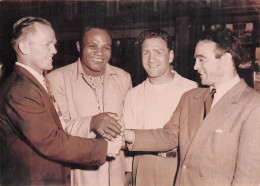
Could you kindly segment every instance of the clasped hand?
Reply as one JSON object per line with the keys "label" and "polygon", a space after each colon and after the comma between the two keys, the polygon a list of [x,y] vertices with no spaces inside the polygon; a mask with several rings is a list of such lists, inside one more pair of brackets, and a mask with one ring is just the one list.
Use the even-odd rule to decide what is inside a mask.
{"label": "clasped hand", "polygon": [[123,136],[124,125],[123,122],[119,121],[117,114],[109,112],[104,112],[106,113],[101,113],[92,117],[90,124],[90,130],[95,132],[96,134],[101,136],[108,141],[107,155],[110,156],[114,157],[118,155],[120,150],[124,143]]}

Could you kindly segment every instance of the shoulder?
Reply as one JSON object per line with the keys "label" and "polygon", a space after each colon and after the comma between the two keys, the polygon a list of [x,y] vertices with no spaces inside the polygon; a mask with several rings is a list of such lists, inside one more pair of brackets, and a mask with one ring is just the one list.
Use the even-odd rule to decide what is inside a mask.
{"label": "shoulder", "polygon": [[39,96],[40,98],[42,94],[42,89],[38,87],[38,85],[30,79],[27,78],[23,76],[17,75],[9,85],[9,89],[6,92],[6,98],[7,100],[11,100],[13,102],[21,102],[22,99],[31,100],[39,100]]}
{"label": "shoulder", "polygon": [[196,96],[194,97],[196,97],[203,93],[208,91],[208,88],[194,88],[192,89],[191,89],[183,94],[183,97],[188,98]]}
{"label": "shoulder", "polygon": [[107,65],[109,66],[107,66],[110,72],[115,74],[119,77],[128,78],[130,78],[130,74],[124,70],[122,69],[109,64]]}
{"label": "shoulder", "polygon": [[256,105],[260,105],[260,94],[254,89],[248,86],[247,85],[243,92],[241,96],[242,100],[246,100],[244,102],[248,104],[250,103]]}
{"label": "shoulder", "polygon": [[142,82],[142,83],[136,86],[129,90],[127,94],[126,99],[133,99],[135,100],[139,97],[144,93],[145,83],[145,81]]}
{"label": "shoulder", "polygon": [[176,72],[175,73],[177,80],[178,81],[179,81],[181,85],[182,85],[187,89],[197,88],[198,87],[198,83],[189,79],[186,78],[180,75]]}
{"label": "shoulder", "polygon": [[74,63],[67,65],[63,67],[58,68],[54,70],[47,74],[47,77],[50,79],[55,79],[61,77],[61,76],[71,74],[76,65],[77,62],[74,62]]}

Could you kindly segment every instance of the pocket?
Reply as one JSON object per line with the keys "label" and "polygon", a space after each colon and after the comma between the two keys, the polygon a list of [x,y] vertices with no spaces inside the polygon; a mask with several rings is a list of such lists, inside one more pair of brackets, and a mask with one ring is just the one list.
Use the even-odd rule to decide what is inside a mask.
{"label": "pocket", "polygon": [[222,133],[214,132],[213,136],[212,137],[211,145],[212,153],[215,154],[215,155],[217,159],[222,158],[224,158],[225,161],[231,161],[235,159],[234,157],[236,156],[238,148],[238,144],[239,140],[238,138],[239,136],[232,133]]}

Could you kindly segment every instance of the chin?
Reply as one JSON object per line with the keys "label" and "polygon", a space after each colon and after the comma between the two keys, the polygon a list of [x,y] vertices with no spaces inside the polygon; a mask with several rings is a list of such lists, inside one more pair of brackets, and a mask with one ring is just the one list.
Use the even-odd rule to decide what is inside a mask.
{"label": "chin", "polygon": [[52,70],[53,68],[52,64],[51,66],[46,67],[45,70]]}

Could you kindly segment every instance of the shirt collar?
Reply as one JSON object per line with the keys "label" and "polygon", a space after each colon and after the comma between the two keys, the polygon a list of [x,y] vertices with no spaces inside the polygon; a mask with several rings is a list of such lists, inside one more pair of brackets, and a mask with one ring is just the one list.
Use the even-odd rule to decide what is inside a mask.
{"label": "shirt collar", "polygon": [[14,63],[19,66],[20,66],[25,69],[34,76],[45,89],[47,92],[47,88],[45,83],[45,79],[43,75],[44,74],[40,74],[32,68],[19,62]]}
{"label": "shirt collar", "polygon": [[[240,79],[238,75],[237,74],[234,78],[227,82],[217,88],[216,89],[216,93],[220,93],[224,95],[225,93],[229,91],[232,87],[240,81]],[[210,90],[211,90],[215,87],[213,87],[211,85]]]}
{"label": "shirt collar", "polygon": [[[225,94],[237,84],[240,80],[239,76],[237,74],[234,78],[217,88],[216,89],[216,93],[215,93],[213,102],[211,106],[212,108]],[[211,86],[210,89],[210,91],[215,87]]]}
{"label": "shirt collar", "polygon": [[[170,71],[174,74],[174,78],[169,82],[165,83],[166,84],[174,83],[178,85],[181,85],[182,83],[182,78],[176,71],[172,70]],[[152,86],[152,85],[149,80],[149,78],[147,78],[146,81],[146,83],[148,87],[151,86]]]}
{"label": "shirt collar", "polygon": [[[85,75],[82,65],[80,58],[78,58],[77,62],[76,60],[76,64],[73,74],[75,75],[73,75],[75,78],[76,81],[80,76],[81,79],[82,75]],[[105,76],[110,75],[116,75],[116,72],[112,69],[110,64],[107,63],[107,64],[105,68]]]}

